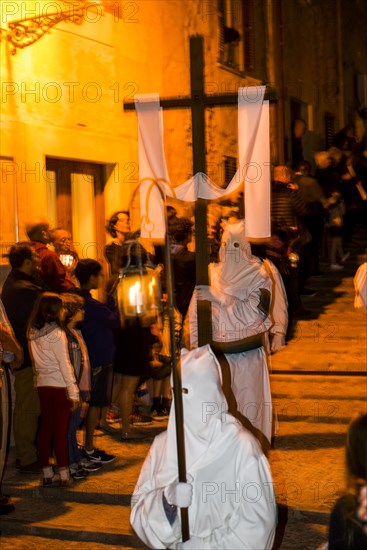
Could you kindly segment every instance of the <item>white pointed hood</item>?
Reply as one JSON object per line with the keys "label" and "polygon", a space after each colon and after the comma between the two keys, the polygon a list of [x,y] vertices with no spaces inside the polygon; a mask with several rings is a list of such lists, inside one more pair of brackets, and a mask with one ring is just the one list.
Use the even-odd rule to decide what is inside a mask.
{"label": "white pointed hood", "polygon": [[263,274],[262,267],[257,258],[252,256],[251,247],[246,237],[245,230],[245,220],[240,220],[239,222],[226,224],[222,238],[219,253],[219,264],[211,264],[211,285],[230,295],[243,298],[244,288],[252,288]]}

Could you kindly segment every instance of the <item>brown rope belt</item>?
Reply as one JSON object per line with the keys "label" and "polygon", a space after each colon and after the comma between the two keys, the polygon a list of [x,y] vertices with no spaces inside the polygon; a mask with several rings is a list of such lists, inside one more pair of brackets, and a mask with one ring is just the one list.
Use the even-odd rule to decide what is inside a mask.
{"label": "brown rope belt", "polygon": [[240,340],[221,342],[211,340],[210,345],[214,352],[219,352],[231,354],[232,353],[239,353],[248,351],[259,348],[263,346],[263,337],[265,333],[261,333]]}

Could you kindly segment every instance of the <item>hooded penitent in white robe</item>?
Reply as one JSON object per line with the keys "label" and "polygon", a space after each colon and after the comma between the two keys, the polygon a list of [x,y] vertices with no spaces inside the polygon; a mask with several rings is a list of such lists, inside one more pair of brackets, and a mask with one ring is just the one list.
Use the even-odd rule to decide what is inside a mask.
{"label": "hooded penitent in white robe", "polygon": [[[182,376],[184,425],[186,452],[187,478],[193,486],[192,505],[188,508],[190,537],[199,537],[196,548],[215,549],[266,550],[272,547],[275,530],[275,499],[269,465],[255,437],[228,413],[228,408],[221,386],[220,367],[209,345],[188,352],[183,350],[181,372]],[[131,523],[138,536],[151,548],[176,548],[177,543],[182,540],[179,508],[173,520],[168,521],[163,502],[163,492],[166,487],[177,480],[177,458],[175,413],[172,405],[167,430],[156,437],[143,466],[132,498]]]}
{"label": "hooded penitent in white robe", "polygon": [[[210,288],[219,298],[212,301],[212,338],[214,342],[226,343],[240,341],[248,337],[265,333],[273,325],[268,313],[270,307],[272,282],[260,260],[252,255],[250,245],[246,239],[244,220],[234,223],[229,223],[225,226],[219,253],[219,263],[209,264]],[[272,432],[272,406],[268,367],[264,348],[261,346],[250,351],[231,353],[224,353],[230,368],[231,380],[231,388],[235,397],[238,411],[258,430],[263,433],[270,443]],[[190,348],[197,347],[197,314],[196,293],[195,291],[189,308]]]}

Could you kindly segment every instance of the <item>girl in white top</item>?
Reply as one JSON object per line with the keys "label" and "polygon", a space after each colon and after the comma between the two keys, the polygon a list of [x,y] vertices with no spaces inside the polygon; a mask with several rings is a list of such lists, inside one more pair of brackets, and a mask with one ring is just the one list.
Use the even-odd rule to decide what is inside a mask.
{"label": "girl in white top", "polygon": [[[54,293],[43,293],[36,301],[30,321],[28,334],[30,349],[36,374],[36,383],[39,395],[41,408],[41,423],[38,440],[39,463],[43,471],[43,486],[51,485],[58,481],[61,487],[69,486],[68,426],[71,410],[79,406],[79,391],[75,378],[74,371],[69,357],[67,339],[63,327],[64,307],[61,297]],[[55,475],[48,458],[52,455],[52,444],[60,476]]]}

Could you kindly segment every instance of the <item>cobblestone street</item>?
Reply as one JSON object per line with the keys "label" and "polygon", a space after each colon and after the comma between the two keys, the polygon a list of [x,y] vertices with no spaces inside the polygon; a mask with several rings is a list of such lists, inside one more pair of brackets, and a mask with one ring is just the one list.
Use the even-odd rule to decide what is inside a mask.
{"label": "cobblestone street", "polygon": [[[309,286],[317,290],[317,295],[304,301],[304,305],[313,312],[312,318],[297,324],[295,336],[284,350],[271,358],[271,379],[273,400],[277,415],[277,424],[273,447],[269,455],[279,508],[279,522],[274,550],[315,550],[326,538],[327,525],[330,508],[344,486],[344,445],[347,426],[353,414],[367,409],[366,316],[353,309],[353,277],[359,263],[366,260],[364,234],[354,242],[351,256],[342,272],[328,272],[322,277],[311,279]],[[120,443],[117,436],[99,433],[96,445],[119,456],[113,464],[105,466],[96,474],[67,490],[39,489],[39,479],[17,473],[14,467],[14,453],[10,455],[3,491],[14,496],[16,512],[0,518],[1,550],[20,549],[65,549],[92,550],[144,548],[129,526],[129,508],[130,496],[150,443]],[[148,432],[152,437],[166,425],[158,422]]]}

